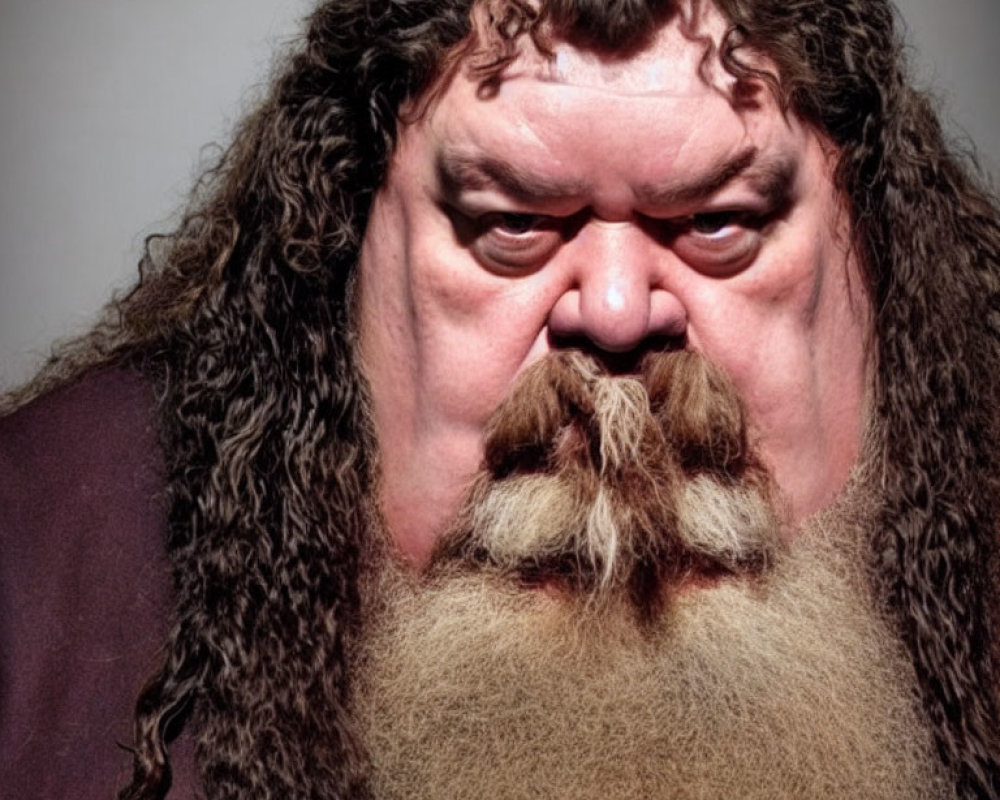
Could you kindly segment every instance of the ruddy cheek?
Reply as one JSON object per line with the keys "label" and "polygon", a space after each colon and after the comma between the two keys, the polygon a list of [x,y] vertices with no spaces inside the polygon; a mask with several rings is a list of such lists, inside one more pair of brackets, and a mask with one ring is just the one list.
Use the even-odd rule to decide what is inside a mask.
{"label": "ruddy cheek", "polygon": [[426,315],[472,326],[501,300],[504,288],[503,279],[484,270],[469,253],[433,243],[416,251],[411,259],[411,277],[415,310],[417,314]]}
{"label": "ruddy cheek", "polygon": [[814,312],[816,303],[823,290],[826,266],[822,248],[816,240],[787,238],[783,241],[763,251],[753,267],[735,278],[733,286],[745,299],[761,309],[762,313],[773,314],[786,318],[789,314],[808,317]]}

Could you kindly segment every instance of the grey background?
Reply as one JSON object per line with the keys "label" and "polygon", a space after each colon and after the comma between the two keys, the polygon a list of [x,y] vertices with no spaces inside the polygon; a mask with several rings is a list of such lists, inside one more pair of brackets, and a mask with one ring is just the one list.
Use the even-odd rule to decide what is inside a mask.
{"label": "grey background", "polygon": [[[312,2],[299,0],[0,0],[0,390],[26,379],[43,360],[53,340],[85,330],[113,289],[131,284],[143,237],[168,228],[204,158],[205,144],[225,141],[232,124],[266,81],[273,51],[288,45]],[[1000,7],[996,0],[897,0],[908,29],[919,81],[934,89],[957,132],[977,142],[983,165],[995,175],[1000,164],[1000,107],[995,86],[1000,73],[1000,49],[995,46]]]}

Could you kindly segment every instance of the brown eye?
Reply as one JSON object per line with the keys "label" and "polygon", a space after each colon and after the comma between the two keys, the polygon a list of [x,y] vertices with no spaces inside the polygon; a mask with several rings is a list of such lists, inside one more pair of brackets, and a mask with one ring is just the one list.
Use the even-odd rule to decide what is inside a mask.
{"label": "brown eye", "polygon": [[738,215],[734,212],[716,212],[714,213],[702,213],[693,215],[690,220],[689,228],[693,233],[709,236],[718,236],[724,234],[727,227],[737,221]]}
{"label": "brown eye", "polygon": [[490,212],[475,219],[478,232],[473,245],[473,250],[480,261],[488,268],[502,273],[530,271],[541,266],[554,252],[562,241],[561,219],[547,215],[522,212]]}
{"label": "brown eye", "polygon": [[530,233],[542,225],[547,218],[542,215],[526,213],[504,212],[498,212],[488,215],[487,223],[507,234],[514,235],[522,235]]}
{"label": "brown eye", "polygon": [[740,210],[726,211],[696,213],[685,220],[678,228],[672,244],[674,250],[684,260],[696,269],[721,276],[731,275],[748,266],[759,251],[763,239],[762,228],[765,222],[757,215]]}

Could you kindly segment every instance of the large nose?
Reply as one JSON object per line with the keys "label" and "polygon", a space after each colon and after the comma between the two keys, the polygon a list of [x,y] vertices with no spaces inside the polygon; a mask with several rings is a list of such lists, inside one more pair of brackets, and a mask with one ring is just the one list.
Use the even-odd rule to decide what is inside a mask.
{"label": "large nose", "polygon": [[635,224],[591,222],[578,236],[569,250],[571,282],[550,310],[549,331],[555,340],[587,340],[598,349],[612,353],[623,353],[640,347],[648,339],[663,337],[678,338],[684,335],[687,324],[686,309],[678,296],[667,285],[667,252]]}

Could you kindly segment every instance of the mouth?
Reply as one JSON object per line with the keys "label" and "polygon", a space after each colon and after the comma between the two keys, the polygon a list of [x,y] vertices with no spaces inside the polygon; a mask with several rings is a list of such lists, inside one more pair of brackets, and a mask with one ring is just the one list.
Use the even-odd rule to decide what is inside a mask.
{"label": "mouth", "polygon": [[439,541],[431,564],[463,564],[466,569],[490,571],[509,583],[588,605],[630,603],[642,618],[655,616],[674,596],[727,580],[750,579],[767,571],[776,549],[775,519],[768,495],[768,476],[746,448],[745,418],[738,396],[720,372],[694,353],[686,352],[654,357],[623,354],[616,368],[641,368],[642,378],[635,380],[607,374],[588,354],[559,353],[531,369],[491,422],[484,446],[484,465],[453,528]]}
{"label": "mouth", "polygon": [[652,625],[669,611],[673,602],[726,586],[751,584],[762,580],[762,574],[741,573],[706,560],[687,569],[673,578],[669,583],[659,579],[642,582],[633,580],[629,586],[608,595],[595,594],[581,589],[579,575],[572,569],[554,570],[535,567],[520,572],[515,576],[507,575],[505,579],[519,591],[540,599],[548,604],[572,609],[596,611],[616,606],[626,609],[633,622],[641,627]]}

